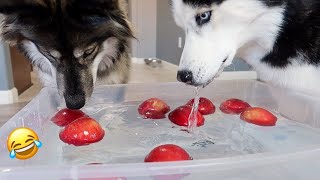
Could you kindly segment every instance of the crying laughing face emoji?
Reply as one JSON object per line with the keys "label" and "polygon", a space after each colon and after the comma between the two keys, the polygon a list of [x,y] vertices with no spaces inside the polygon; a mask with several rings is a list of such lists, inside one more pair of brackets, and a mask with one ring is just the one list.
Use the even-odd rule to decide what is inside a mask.
{"label": "crying laughing face emoji", "polygon": [[34,156],[42,145],[42,144],[39,140],[38,135],[32,130],[28,128],[18,128],[11,132],[11,133],[8,138],[7,143],[8,150],[10,154],[10,158],[16,158],[21,160],[25,160],[30,158]]}

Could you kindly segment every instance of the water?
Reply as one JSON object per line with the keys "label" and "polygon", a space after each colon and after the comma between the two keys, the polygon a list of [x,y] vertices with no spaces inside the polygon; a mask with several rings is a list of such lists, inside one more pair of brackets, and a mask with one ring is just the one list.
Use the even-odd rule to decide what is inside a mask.
{"label": "water", "polygon": [[[156,120],[143,119],[138,113],[137,109],[141,101],[130,101],[117,104],[93,103],[87,106],[84,110],[87,114],[97,120],[105,130],[106,134],[102,141],[88,146],[78,147],[70,146],[63,143],[59,140],[58,135],[59,129],[51,123],[43,126],[47,133],[57,135],[55,136],[48,136],[49,139],[43,138],[41,142],[51,142],[50,144],[46,143],[42,150],[38,153],[59,148],[59,153],[50,153],[57,155],[50,161],[61,160],[62,164],[82,165],[86,164],[95,163],[111,164],[114,163],[136,163],[143,162],[145,157],[154,147],[165,144],[175,144],[185,149],[195,160],[213,158],[221,158],[279,150],[289,147],[292,149],[299,147],[303,144],[310,144],[320,140],[320,134],[314,139],[308,138],[309,142],[302,140],[298,142],[292,137],[309,137],[314,134],[311,130],[298,131],[296,126],[290,126],[286,132],[283,128],[288,126],[288,121],[279,116],[279,126],[268,128],[249,125],[239,119],[239,115],[227,115],[218,110],[212,115],[205,116],[205,125],[197,128],[190,126],[191,131],[197,133],[190,133],[181,130],[181,127],[173,125],[168,118]],[[189,101],[190,97],[185,97],[185,99],[175,100],[163,99],[174,109]],[[197,109],[197,102],[199,98],[199,93],[197,88],[195,92],[196,96],[193,110]],[[225,98],[219,99],[215,98],[214,102],[217,107]],[[303,132],[308,133],[308,135],[300,134]],[[286,144],[286,146],[281,146],[278,144]],[[273,134],[278,135],[273,137]]]}
{"label": "water", "polygon": [[[26,165],[83,165],[93,163],[113,164],[114,163],[139,163],[143,162],[145,157],[154,147],[165,144],[176,144],[183,148],[196,160],[228,157],[267,152],[287,152],[301,147],[305,147],[316,144],[320,144],[320,132],[311,128],[289,120],[277,114],[279,120],[277,126],[273,127],[261,127],[245,123],[241,121],[238,115],[231,115],[223,114],[219,109],[212,115],[205,116],[205,125],[197,128],[190,127],[195,133],[190,133],[181,130],[181,127],[173,125],[168,118],[157,120],[152,120],[144,119],[139,115],[137,110],[142,101],[140,97],[138,100],[113,103],[106,103],[102,100],[98,99],[87,106],[82,110],[87,114],[98,121],[104,129],[106,134],[102,141],[88,146],[76,147],[65,144],[59,140],[59,133],[61,129],[48,120],[47,114],[47,110],[42,112],[41,116],[41,123],[35,124],[39,121],[34,121],[40,114],[33,112],[24,114],[25,124],[36,130],[43,145],[39,142],[35,142],[40,149],[35,157],[28,161]],[[0,165],[21,166],[24,164],[12,160],[8,157],[9,153],[5,144],[0,150],[0,159],[10,159],[10,161],[0,161]],[[174,109],[186,103],[193,95],[175,99],[167,98],[162,99]],[[207,97],[214,102],[216,107],[227,98],[224,96],[218,96],[214,98]],[[196,89],[195,108],[196,109],[199,94],[198,89]],[[7,137],[0,137],[0,141],[5,142]],[[14,157],[13,151],[11,156]]]}
{"label": "water", "polygon": [[193,133],[195,133],[195,129],[197,126],[197,120],[198,122],[197,116],[199,105],[200,96],[199,93],[199,87],[196,87],[195,90],[195,95],[193,107],[191,112],[189,116],[188,123],[188,132]]}
{"label": "water", "polygon": [[[144,158],[154,147],[165,144],[175,144],[180,146],[187,150],[194,159],[201,159],[227,157],[252,153],[262,152],[263,148],[255,139],[243,133],[240,125],[240,121],[234,115],[226,118],[224,114],[218,112],[212,115],[206,116],[206,120],[205,125],[195,129],[197,133],[190,133],[181,130],[181,127],[173,125],[168,119],[154,120],[143,119],[137,112],[138,105],[142,102],[127,102],[119,105],[95,104],[85,110],[90,116],[98,120],[100,124],[105,128],[106,135],[101,142],[87,146],[79,147],[69,146],[59,142],[63,148],[62,159],[67,163],[79,165],[94,163],[132,163],[143,162]],[[173,109],[188,101],[186,99],[178,102],[167,100],[166,101]],[[238,144],[244,144],[239,147]],[[241,136],[238,134],[244,134]]]}

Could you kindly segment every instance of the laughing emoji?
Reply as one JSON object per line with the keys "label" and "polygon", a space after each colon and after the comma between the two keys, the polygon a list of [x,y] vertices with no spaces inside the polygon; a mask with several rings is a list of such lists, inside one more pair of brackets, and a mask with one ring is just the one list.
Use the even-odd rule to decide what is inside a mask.
{"label": "laughing emoji", "polygon": [[8,138],[7,143],[7,147],[10,154],[10,158],[16,158],[22,160],[30,159],[32,157],[36,154],[38,150],[42,145],[42,144],[39,140],[38,135],[32,130],[28,128],[18,128],[11,132],[11,133]]}

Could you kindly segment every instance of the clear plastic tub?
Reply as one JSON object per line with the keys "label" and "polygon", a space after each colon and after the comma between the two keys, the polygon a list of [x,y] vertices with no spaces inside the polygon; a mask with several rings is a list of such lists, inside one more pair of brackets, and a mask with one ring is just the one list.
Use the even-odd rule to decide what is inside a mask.
{"label": "clear plastic tub", "polygon": [[[27,179],[65,180],[74,179],[88,180],[107,179],[162,179],[166,180],[199,179],[233,179],[272,180],[318,179],[320,163],[320,97],[313,97],[284,89],[280,89],[255,81],[217,81],[200,92],[201,96],[207,97],[214,101],[218,111],[213,115],[206,117],[206,125],[197,129],[196,135],[189,134],[172,125],[167,119],[155,121],[145,120],[139,117],[137,110],[138,105],[144,100],[151,97],[156,97],[166,100],[172,109],[184,104],[190,99],[194,97],[194,89],[179,83],[121,85],[98,87],[95,92],[92,99],[83,110],[91,116],[98,120],[105,129],[106,135],[102,142],[82,147],[77,147],[66,145],[59,140],[58,134],[61,129],[50,122],[50,118],[63,105],[55,90],[46,88],[31,102],[0,129],[0,180]],[[276,127],[261,127],[245,123],[236,116],[222,114],[218,108],[220,103],[229,98],[237,98],[245,100],[252,105],[267,108],[277,115],[279,119]],[[36,131],[43,145],[34,158],[24,161],[10,159],[6,144],[7,137],[11,131],[18,127],[29,127]],[[144,158],[155,146],[166,143],[172,143],[182,146],[193,156],[194,160],[186,162],[160,163],[143,163]],[[94,165],[87,164],[98,163]]]}

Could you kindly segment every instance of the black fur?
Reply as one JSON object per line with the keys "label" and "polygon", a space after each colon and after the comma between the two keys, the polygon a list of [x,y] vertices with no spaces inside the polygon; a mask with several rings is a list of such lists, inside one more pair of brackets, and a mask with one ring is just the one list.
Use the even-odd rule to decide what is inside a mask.
{"label": "black fur", "polygon": [[[284,17],[284,21],[281,27],[281,31],[280,31],[275,43],[273,50],[262,59],[262,61],[272,66],[272,67],[283,68],[292,63],[290,59],[299,56],[298,52],[303,54],[305,56],[302,60],[309,64],[318,66],[320,63],[320,2],[313,0],[259,0],[264,4],[269,7],[281,6],[285,7]],[[192,6],[199,7],[206,6],[210,6],[214,3],[221,4],[225,0],[183,0],[183,2]]]}
{"label": "black fur", "polygon": [[[215,3],[216,4],[220,4],[225,1],[227,0],[183,0],[184,3],[187,4],[191,5],[195,7],[208,6],[210,6]],[[258,0],[260,1],[266,5],[270,7],[274,6],[278,6],[283,4],[284,2],[284,0]],[[173,0],[170,0],[170,5],[171,3],[171,1]],[[309,0],[304,0],[307,1]]]}
{"label": "black fur", "polygon": [[219,4],[223,2],[225,0],[184,0],[182,1],[186,4],[190,4],[189,5],[197,7],[206,6],[210,6],[214,3]]}
{"label": "black fur", "polygon": [[289,59],[296,57],[298,52],[303,54],[306,57],[302,59],[307,63],[313,65],[320,65],[320,3],[316,1],[309,3],[312,1],[290,0],[285,1],[274,1],[278,6],[281,2],[285,7],[284,21],[283,23],[280,34],[279,34],[273,49],[269,54],[265,56],[262,61],[267,63],[274,67],[283,68],[292,63]]}
{"label": "black fur", "polygon": [[[101,51],[100,47],[103,42],[111,37],[117,39],[118,43],[118,49],[116,57],[105,57],[111,59],[114,65],[111,67],[107,66],[102,60],[98,70],[98,77],[102,78],[107,76],[112,72],[117,70],[117,64],[121,63],[126,65],[129,69],[129,62],[118,62],[123,57],[128,57],[128,40],[134,36],[127,22],[126,16],[119,6],[119,0],[21,0],[2,0],[0,3],[0,13],[5,15],[2,35],[4,39],[17,45],[21,51],[28,55],[28,50],[24,48],[23,42],[26,40],[33,42],[38,47],[39,51],[51,61],[53,66],[56,68],[58,73],[63,74],[64,84],[65,89],[64,96],[67,102],[75,102],[75,104],[87,96],[91,95],[93,87],[92,75],[90,69],[97,54]],[[85,49],[93,43],[97,45],[96,50],[91,54],[84,54],[80,59],[75,57],[73,52],[75,48]],[[47,51],[56,50],[60,52],[62,56],[58,59],[54,59]],[[77,106],[73,105],[69,105],[76,109],[80,108],[85,104]],[[31,61],[33,57],[29,57]]]}
{"label": "black fur", "polygon": [[284,0],[260,0],[262,3],[270,7],[277,6],[279,6],[283,4],[284,2]]}

